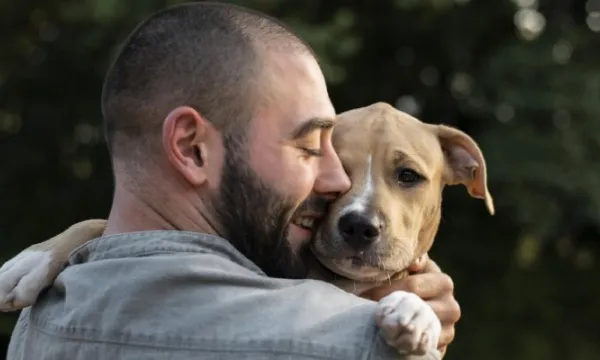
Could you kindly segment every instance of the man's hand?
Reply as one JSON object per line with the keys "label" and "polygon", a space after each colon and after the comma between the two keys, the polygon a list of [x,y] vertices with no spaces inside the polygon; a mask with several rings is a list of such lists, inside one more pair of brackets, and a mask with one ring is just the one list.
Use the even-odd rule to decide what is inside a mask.
{"label": "man's hand", "polygon": [[440,268],[429,258],[421,269],[414,269],[416,272],[402,279],[393,281],[389,284],[366,291],[361,296],[372,300],[377,301],[395,291],[407,291],[415,294],[424,300],[429,304],[442,323],[442,330],[438,345],[440,352],[444,355],[448,345],[453,341],[455,334],[455,325],[461,315],[460,307],[453,294],[454,286],[452,279],[446,274],[442,273]]}

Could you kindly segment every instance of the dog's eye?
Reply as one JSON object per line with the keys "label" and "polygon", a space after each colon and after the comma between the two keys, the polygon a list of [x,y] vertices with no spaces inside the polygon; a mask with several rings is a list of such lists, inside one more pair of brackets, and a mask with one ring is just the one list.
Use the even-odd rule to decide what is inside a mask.
{"label": "dog's eye", "polygon": [[415,171],[411,169],[407,168],[399,168],[397,174],[397,180],[399,184],[404,185],[413,185],[423,180],[423,177]]}

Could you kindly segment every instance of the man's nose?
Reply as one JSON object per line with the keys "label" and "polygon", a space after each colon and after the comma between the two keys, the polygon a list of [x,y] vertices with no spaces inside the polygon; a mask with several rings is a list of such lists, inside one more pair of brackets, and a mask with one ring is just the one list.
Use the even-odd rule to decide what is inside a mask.
{"label": "man's nose", "polygon": [[332,197],[336,197],[348,191],[351,186],[350,180],[344,170],[340,160],[332,147],[320,160],[319,172],[315,182],[315,192],[324,195],[328,195]]}

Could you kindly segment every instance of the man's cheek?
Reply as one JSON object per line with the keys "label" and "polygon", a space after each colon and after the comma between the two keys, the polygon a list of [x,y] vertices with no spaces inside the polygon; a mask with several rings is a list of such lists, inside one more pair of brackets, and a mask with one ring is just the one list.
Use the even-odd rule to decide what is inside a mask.
{"label": "man's cheek", "polygon": [[282,159],[279,167],[273,167],[270,171],[270,176],[274,185],[281,194],[285,194],[299,203],[304,200],[312,193],[318,172],[318,162],[313,159],[305,159],[300,157],[297,149],[291,149],[285,152],[285,157]]}
{"label": "man's cheek", "polygon": [[317,170],[313,167],[308,167],[304,166],[303,168],[297,169],[292,173],[291,172],[288,181],[289,187],[287,191],[295,193],[297,198],[303,201],[309,197],[313,193],[315,185],[317,174]]}

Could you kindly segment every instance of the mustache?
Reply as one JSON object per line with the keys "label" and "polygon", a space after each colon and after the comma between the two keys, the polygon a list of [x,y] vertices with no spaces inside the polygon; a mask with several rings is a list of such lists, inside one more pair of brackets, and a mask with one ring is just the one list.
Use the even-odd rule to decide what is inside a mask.
{"label": "mustache", "polygon": [[302,203],[301,203],[296,212],[298,214],[308,212],[312,212],[320,214],[326,214],[332,201],[324,197],[316,195],[312,195]]}

